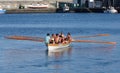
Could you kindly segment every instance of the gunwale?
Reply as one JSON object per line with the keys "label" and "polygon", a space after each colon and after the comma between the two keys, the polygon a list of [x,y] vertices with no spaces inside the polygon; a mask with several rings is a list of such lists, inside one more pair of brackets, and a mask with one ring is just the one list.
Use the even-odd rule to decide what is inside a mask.
{"label": "gunwale", "polygon": [[71,43],[67,43],[65,44],[59,43],[61,44],[48,44],[47,46],[48,50],[52,50],[59,49],[67,47],[69,47]]}

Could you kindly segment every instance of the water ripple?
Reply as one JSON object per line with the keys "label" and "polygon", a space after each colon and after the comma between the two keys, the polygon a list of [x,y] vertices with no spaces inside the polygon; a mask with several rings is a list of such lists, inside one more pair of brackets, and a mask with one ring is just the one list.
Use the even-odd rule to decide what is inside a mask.
{"label": "water ripple", "polygon": [[96,65],[103,66],[107,66],[118,63],[120,62],[120,60],[113,60],[111,61],[105,61],[97,62]]}

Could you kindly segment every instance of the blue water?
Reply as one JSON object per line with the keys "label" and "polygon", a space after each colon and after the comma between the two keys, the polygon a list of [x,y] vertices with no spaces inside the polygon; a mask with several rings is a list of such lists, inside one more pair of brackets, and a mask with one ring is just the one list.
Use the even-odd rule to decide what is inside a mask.
{"label": "blue water", "polygon": [[[8,14],[0,15],[0,73],[119,73],[120,71],[120,44],[119,46],[120,40],[120,23],[119,18],[120,20],[120,14],[110,14],[84,13],[86,14],[82,13],[81,14],[77,13],[67,13],[69,14],[63,13],[54,13],[46,14],[48,13],[45,13],[41,14]],[[110,34],[110,36],[93,37],[89,38],[81,38],[77,39],[86,40],[92,40],[113,41],[118,43],[115,45],[106,44],[92,43],[75,43],[73,42],[69,48],[55,52],[50,52],[46,51],[47,49],[44,43],[40,42],[29,41],[17,40],[12,40],[4,38],[6,36],[18,35],[23,36],[29,36],[42,37],[44,38],[47,32],[52,33],[56,33],[63,32],[66,36],[67,32],[71,32],[72,37],[81,36],[90,36],[98,34]]]}

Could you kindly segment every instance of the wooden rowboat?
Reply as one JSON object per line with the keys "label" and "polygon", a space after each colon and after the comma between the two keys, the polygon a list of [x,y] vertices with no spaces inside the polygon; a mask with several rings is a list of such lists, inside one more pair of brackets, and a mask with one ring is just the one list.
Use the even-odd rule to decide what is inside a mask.
{"label": "wooden rowboat", "polygon": [[68,44],[48,44],[47,49],[48,47],[48,51],[52,51],[53,50],[65,48],[70,46],[70,43],[66,43]]}

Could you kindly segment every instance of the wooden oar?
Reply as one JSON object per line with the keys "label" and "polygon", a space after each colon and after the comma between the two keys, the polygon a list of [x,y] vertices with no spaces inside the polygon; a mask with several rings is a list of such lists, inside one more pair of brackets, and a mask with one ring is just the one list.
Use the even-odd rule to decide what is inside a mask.
{"label": "wooden oar", "polygon": [[20,40],[27,40],[34,41],[43,42],[45,40],[43,38],[35,37],[23,36],[6,36],[5,38],[9,39]]}
{"label": "wooden oar", "polygon": [[[27,40],[40,42],[44,42],[44,39],[43,38],[35,37],[23,36],[6,36],[8,37],[4,37],[8,39],[21,40]],[[90,43],[96,43],[109,44],[116,44],[116,42],[111,42],[101,41],[89,40],[72,40],[72,42],[77,42]]]}
{"label": "wooden oar", "polygon": [[72,37],[75,38],[89,38],[102,36],[109,36],[111,34],[96,34],[96,35],[84,36]]}
{"label": "wooden oar", "polygon": [[96,43],[107,44],[111,44],[115,45],[117,43],[115,42],[111,42],[105,41],[101,41],[89,40],[72,40],[72,42],[76,42],[89,43]]}

